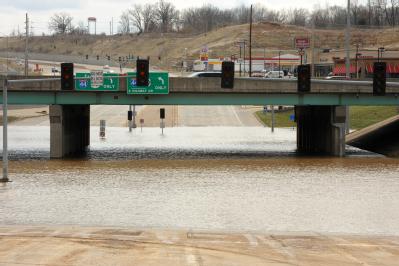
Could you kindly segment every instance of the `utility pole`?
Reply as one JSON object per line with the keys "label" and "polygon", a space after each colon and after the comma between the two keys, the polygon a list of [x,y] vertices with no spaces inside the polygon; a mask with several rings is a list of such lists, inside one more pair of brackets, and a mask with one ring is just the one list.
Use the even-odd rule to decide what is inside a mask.
{"label": "utility pole", "polygon": [[264,63],[263,67],[264,71],[266,69],[265,65],[266,67],[266,48],[264,48],[263,65]]}
{"label": "utility pole", "polygon": [[312,52],[312,56],[311,73],[311,77],[315,77],[315,24],[313,19],[312,28],[312,39],[311,46]]}
{"label": "utility pole", "polygon": [[243,41],[244,45],[244,50],[243,54],[244,58],[244,76],[245,78],[246,68],[246,40]]}
{"label": "utility pole", "polygon": [[[346,40],[345,44],[346,48],[346,79],[350,79],[351,78],[350,73],[350,32],[351,24],[350,17],[351,19],[350,12],[350,8],[351,8],[350,4],[350,0],[348,0],[347,13],[347,21],[346,36]],[[349,106],[346,106],[346,121],[345,130],[346,134],[349,134],[350,132],[350,110]]]}
{"label": "utility pole", "polygon": [[7,77],[7,73],[3,82],[3,161],[3,175],[1,179],[0,178],[0,183],[4,183],[9,182],[8,175],[8,112],[7,114],[8,109],[7,88],[8,84]]}
{"label": "utility pole", "polygon": [[26,25],[25,42],[25,77],[27,77],[29,73],[28,72],[28,46],[29,30],[29,22],[28,13],[26,13]]}
{"label": "utility pole", "polygon": [[249,45],[249,58],[250,56],[249,65],[249,77],[252,77],[252,32],[253,14],[253,5],[251,5],[250,10],[250,28]]}
{"label": "utility pole", "polygon": [[242,74],[242,45],[240,42],[239,46],[240,44],[240,59],[239,70],[239,74],[241,78]]}
{"label": "utility pole", "polygon": [[350,0],[348,0],[347,13],[347,21],[346,34],[345,41],[346,59],[346,78],[349,79],[350,79],[350,39],[351,36],[350,35],[351,24],[350,17]]}

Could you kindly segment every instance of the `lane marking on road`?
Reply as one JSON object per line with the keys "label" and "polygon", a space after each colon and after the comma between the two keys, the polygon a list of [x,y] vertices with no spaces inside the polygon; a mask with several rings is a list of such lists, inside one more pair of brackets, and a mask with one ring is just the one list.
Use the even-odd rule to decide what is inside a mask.
{"label": "lane marking on road", "polygon": [[288,258],[288,262],[292,264],[292,265],[296,265],[297,262],[295,253],[293,251],[292,247],[286,246],[282,241],[278,239],[273,236],[270,236],[270,240],[263,236],[258,235],[257,238],[261,240],[263,243],[272,248],[278,253],[284,255]]}
{"label": "lane marking on road", "polygon": [[254,236],[250,234],[244,234],[244,237],[248,240],[249,244],[253,247],[257,247],[258,246],[258,242],[255,236]]}
{"label": "lane marking on road", "polygon": [[230,107],[234,115],[238,121],[241,127],[242,126],[244,125],[240,118],[239,117],[236,111],[235,106],[232,106]]}

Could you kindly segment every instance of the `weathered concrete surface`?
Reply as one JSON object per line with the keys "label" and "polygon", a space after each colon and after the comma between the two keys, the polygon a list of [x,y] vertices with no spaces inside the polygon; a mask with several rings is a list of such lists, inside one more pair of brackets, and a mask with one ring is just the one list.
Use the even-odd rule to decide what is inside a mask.
{"label": "weathered concrete surface", "polygon": [[62,158],[73,155],[81,154],[85,152],[87,147],[90,145],[90,105],[70,105],[66,106],[58,105],[52,105],[50,108],[50,158]]}
{"label": "weathered concrete surface", "polygon": [[[200,78],[170,77],[170,93],[228,93],[250,93],[297,94],[297,80],[293,79],[275,79],[253,78],[235,78],[235,85],[233,90],[221,88],[221,82],[220,78]],[[368,81],[340,81],[312,80],[312,86],[311,93],[322,94],[329,94],[333,93],[346,94],[373,94],[372,82]],[[10,83],[9,86],[10,91],[56,91],[60,90],[60,80],[42,82],[34,81],[27,83]],[[399,83],[387,82],[387,94],[399,94]],[[127,80],[125,77],[120,77],[120,92],[125,92]],[[7,78],[10,80],[24,78],[17,76]],[[54,78],[42,76],[40,79],[47,78]],[[37,79],[35,76],[30,78]]]}
{"label": "weathered concrete surface", "polygon": [[243,265],[247,266],[266,265],[349,266],[353,265],[382,266],[391,266],[398,265],[399,257],[399,237],[334,236],[314,234],[292,235],[287,234],[233,233],[214,233],[199,231],[180,231],[146,230],[127,228],[91,228],[67,227],[33,227],[1,226],[0,231],[0,266],[35,265],[121,265],[175,265]]}
{"label": "weathered concrete surface", "polygon": [[299,152],[314,154],[321,154],[333,156],[345,156],[345,133],[346,111],[344,106],[296,106],[295,108],[297,127],[297,146]]}
{"label": "weathered concrete surface", "polygon": [[352,133],[346,136],[346,144],[362,149],[382,154],[386,156],[393,157],[399,157],[399,116],[395,116],[386,120],[373,125],[358,131]]}

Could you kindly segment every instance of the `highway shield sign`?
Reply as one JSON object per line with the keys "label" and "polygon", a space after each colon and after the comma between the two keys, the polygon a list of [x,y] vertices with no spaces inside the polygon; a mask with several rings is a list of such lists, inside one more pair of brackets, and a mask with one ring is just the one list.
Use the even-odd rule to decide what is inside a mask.
{"label": "highway shield sign", "polygon": [[[102,77],[99,74],[101,73],[96,73],[96,77],[92,77],[91,73],[76,73],[75,82],[75,90],[80,91],[119,91],[119,76],[118,74],[108,73],[104,73]],[[96,84],[93,84],[93,80],[94,82]]]}
{"label": "highway shield sign", "polygon": [[92,88],[96,88],[96,89],[102,86],[104,82],[104,75],[103,71],[91,71],[91,84]]}
{"label": "highway shield sign", "polygon": [[147,87],[138,87],[137,85],[136,76],[136,72],[132,72],[127,74],[127,94],[169,94],[169,73],[163,72],[150,72],[149,75],[149,86]]}

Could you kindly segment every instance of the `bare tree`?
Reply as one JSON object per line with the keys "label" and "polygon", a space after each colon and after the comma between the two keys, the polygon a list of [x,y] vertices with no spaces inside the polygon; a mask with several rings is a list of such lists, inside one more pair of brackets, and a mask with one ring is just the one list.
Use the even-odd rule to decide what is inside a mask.
{"label": "bare tree", "polygon": [[299,8],[301,9],[294,9],[289,11],[288,13],[288,17],[287,21],[289,24],[301,26],[305,26],[307,23],[307,19],[309,16],[309,12],[305,9]]}
{"label": "bare tree", "polygon": [[72,28],[70,33],[73,34],[79,35],[83,35],[88,34],[88,29],[86,25],[85,25],[83,21],[79,21],[78,26]]}
{"label": "bare tree", "polygon": [[155,12],[155,8],[153,5],[147,4],[143,7],[142,11],[143,27],[144,32],[150,32],[155,30],[156,29]]}
{"label": "bare tree", "polygon": [[50,19],[49,24],[49,30],[56,34],[66,34],[71,32],[73,28],[72,23],[73,18],[69,15],[69,14],[61,12],[63,13],[57,13],[53,15]]}
{"label": "bare tree", "polygon": [[120,18],[118,30],[118,32],[122,34],[126,34],[130,33],[130,15],[129,17],[130,12],[128,11],[124,12],[123,12]]}
{"label": "bare tree", "polygon": [[179,14],[175,7],[172,3],[164,1],[165,0],[160,0],[156,5],[155,15],[157,19],[157,22],[161,31],[165,33],[171,31],[173,27],[173,23],[174,23],[178,20]]}
{"label": "bare tree", "polygon": [[143,9],[142,5],[136,4],[135,4],[132,9],[130,9],[127,11],[132,22],[132,24],[137,30],[140,33],[144,31],[143,18]]}

